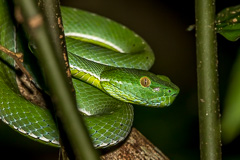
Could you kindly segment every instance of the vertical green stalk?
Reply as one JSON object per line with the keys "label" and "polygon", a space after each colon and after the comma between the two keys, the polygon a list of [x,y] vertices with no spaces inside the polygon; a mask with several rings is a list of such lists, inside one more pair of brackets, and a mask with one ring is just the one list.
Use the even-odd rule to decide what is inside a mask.
{"label": "vertical green stalk", "polygon": [[60,55],[62,55],[61,50],[55,48],[60,47],[54,43],[47,27],[49,27],[44,19],[37,6],[37,1],[27,0],[19,0],[14,2],[17,4],[16,9],[20,8],[22,15],[22,22],[24,22],[26,30],[31,36],[35,43],[39,53],[38,57],[41,62],[41,66],[46,76],[47,83],[50,90],[51,97],[53,101],[55,107],[56,113],[61,122],[70,142],[72,148],[76,159],[84,159],[93,160],[98,159],[98,155],[93,147],[85,127],[83,120],[80,116],[76,106],[76,101],[71,91],[71,86],[69,85],[67,76],[65,72],[65,65],[63,59]]}
{"label": "vertical green stalk", "polygon": [[200,138],[200,145],[201,159],[206,160],[221,160],[221,143],[220,124],[219,101],[218,76],[218,70],[217,47],[215,27],[215,0],[195,0],[196,22],[196,36],[197,58],[197,65],[198,87],[198,94],[199,116]]}

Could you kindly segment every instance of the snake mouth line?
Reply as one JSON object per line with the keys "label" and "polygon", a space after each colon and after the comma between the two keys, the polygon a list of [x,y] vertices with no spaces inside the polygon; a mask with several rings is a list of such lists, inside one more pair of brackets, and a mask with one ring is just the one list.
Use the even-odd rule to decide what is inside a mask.
{"label": "snake mouth line", "polygon": [[[127,91],[127,95],[128,94],[135,98],[136,99],[138,100],[136,101],[130,100],[125,97],[117,95],[120,97],[126,101],[126,102],[131,103],[137,105],[147,106],[152,107],[150,106],[155,107],[161,107],[161,104],[166,104],[163,106],[168,106],[172,104],[172,103],[171,99],[174,98],[173,100],[175,99],[178,94],[176,93],[172,95],[167,96],[163,96],[165,97],[165,100],[162,100],[160,99],[162,97],[158,97],[148,100],[150,101],[147,101],[138,96],[137,96],[131,92],[129,91]],[[154,103],[150,103],[148,102],[153,101],[157,100],[158,102],[159,98],[160,100],[160,102]],[[119,90],[121,89],[113,84],[111,85],[115,87]],[[142,103],[137,103],[140,102]],[[168,104],[167,102],[168,100]]]}
{"label": "snake mouth line", "polygon": [[[134,99],[137,99],[137,101],[130,100],[125,97],[117,95],[120,97],[126,101],[124,102],[126,102],[138,105],[147,105],[148,104],[147,101],[137,96],[131,92],[129,91],[127,91],[127,94],[131,95],[133,97],[137,97]],[[111,84],[111,85],[119,90],[121,90],[121,89],[113,84]],[[140,101],[144,103],[137,103],[135,102]]]}

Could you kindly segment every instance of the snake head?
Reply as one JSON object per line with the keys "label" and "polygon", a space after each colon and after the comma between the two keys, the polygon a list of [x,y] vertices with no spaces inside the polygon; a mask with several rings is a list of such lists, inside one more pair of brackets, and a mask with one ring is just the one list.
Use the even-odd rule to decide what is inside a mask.
{"label": "snake head", "polygon": [[147,71],[140,70],[134,69],[119,68],[117,69],[113,69],[102,72],[101,77],[101,84],[105,91],[112,96],[122,101],[134,104],[155,107],[160,107],[169,106],[174,100],[179,93],[179,89],[176,85],[172,83],[168,77],[164,76],[156,75]]}

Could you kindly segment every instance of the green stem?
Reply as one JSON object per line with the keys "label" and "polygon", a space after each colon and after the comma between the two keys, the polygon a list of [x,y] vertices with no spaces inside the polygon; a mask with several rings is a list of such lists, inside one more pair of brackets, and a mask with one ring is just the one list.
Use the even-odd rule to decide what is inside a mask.
{"label": "green stem", "polygon": [[[50,90],[51,97],[56,111],[56,114],[60,120],[67,135],[73,150],[76,159],[87,159],[91,160],[98,159],[98,155],[93,147],[88,134],[82,118],[80,116],[76,106],[76,101],[71,91],[71,86],[69,85],[67,75],[65,71],[65,66],[64,61],[62,55],[62,51],[59,49],[55,49],[60,46],[52,41],[54,40],[50,35],[48,28],[49,27],[45,22],[44,18],[40,12],[37,6],[37,1],[21,0],[17,0],[16,10],[19,5],[22,15],[22,21],[24,22],[26,30],[31,36],[35,43],[37,48],[38,48],[39,58],[41,61],[41,66],[46,77],[47,83]],[[58,35],[54,37],[60,37],[60,35]],[[52,10],[50,8],[48,11]],[[58,32],[55,33],[58,34]]]}
{"label": "green stem", "polygon": [[221,143],[220,124],[219,101],[218,76],[218,70],[217,47],[215,27],[215,0],[196,0],[195,6],[196,12],[196,36],[197,58],[198,87],[199,120],[200,134],[200,145],[201,159],[208,160],[221,160]]}

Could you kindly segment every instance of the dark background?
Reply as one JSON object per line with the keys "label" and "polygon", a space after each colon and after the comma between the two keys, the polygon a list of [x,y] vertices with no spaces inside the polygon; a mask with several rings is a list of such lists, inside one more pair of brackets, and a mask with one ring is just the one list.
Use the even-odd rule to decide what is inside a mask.
{"label": "dark background", "polygon": [[[180,87],[181,91],[174,104],[169,107],[160,109],[135,106],[135,117],[134,126],[164,153],[171,159],[184,160],[200,159],[199,144],[198,121],[197,94],[196,65],[195,40],[195,31],[186,31],[189,25],[195,24],[194,0],[186,0],[182,1],[176,0],[89,0],[85,1],[67,0],[62,0],[61,4],[90,11],[110,18],[127,26],[143,37],[150,45],[154,51],[156,56],[156,61],[151,71],[157,74],[167,75],[172,81]],[[58,149],[54,148],[38,143],[27,138],[14,131],[6,125],[0,122],[0,151],[1,157],[5,157],[8,159],[20,158],[27,159],[58,159]],[[225,92],[228,86],[229,76],[238,48],[240,42],[229,42],[219,35],[218,36],[219,64],[220,92],[220,98],[221,104],[224,102]],[[239,146],[240,138],[238,138],[230,144],[224,144],[222,149],[224,159],[231,160],[240,159]],[[217,3],[217,12],[227,7],[239,4],[239,1],[219,0]]]}

